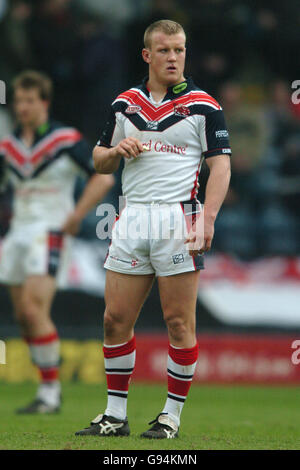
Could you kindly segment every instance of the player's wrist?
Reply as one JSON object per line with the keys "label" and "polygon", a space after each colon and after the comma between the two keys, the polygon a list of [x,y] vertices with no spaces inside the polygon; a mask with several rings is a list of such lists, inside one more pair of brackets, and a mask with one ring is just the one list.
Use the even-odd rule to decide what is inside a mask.
{"label": "player's wrist", "polygon": [[81,208],[75,208],[72,214],[72,216],[73,220],[79,223],[82,221],[85,216],[85,211],[80,209]]}
{"label": "player's wrist", "polygon": [[208,210],[204,207],[204,220],[208,222],[213,223],[215,222],[217,216],[217,212]]}
{"label": "player's wrist", "polygon": [[118,153],[118,148],[116,147],[112,147],[110,150],[110,156],[112,159],[116,159],[115,158],[120,156],[119,151]]}

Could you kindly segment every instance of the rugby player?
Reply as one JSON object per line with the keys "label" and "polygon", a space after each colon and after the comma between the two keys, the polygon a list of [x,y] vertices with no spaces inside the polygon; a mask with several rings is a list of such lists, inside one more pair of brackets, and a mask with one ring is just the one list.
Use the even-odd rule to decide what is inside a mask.
{"label": "rugby player", "polygon": [[[190,78],[185,78],[186,37],[182,26],[170,20],[161,20],[150,25],[145,31],[144,40],[143,59],[149,66],[149,76],[144,79],[143,83],[119,95],[112,105],[110,116],[94,150],[93,155],[96,171],[101,174],[111,174],[117,170],[123,157],[125,165],[122,176],[123,193],[126,199],[126,205],[114,226],[112,240],[105,264],[107,270],[105,295],[106,307],[104,318],[104,344],[103,348],[108,390],[108,398],[106,410],[94,419],[90,426],[76,433],[78,435],[122,436],[130,433],[126,410],[129,380],[134,369],[136,348],[134,326],[142,306],[152,286],[155,277],[157,277],[164,319],[167,327],[169,340],[167,368],[168,380],[168,391],[165,404],[142,437],[152,439],[177,438],[180,424],[180,415],[190,387],[198,356],[195,313],[200,270],[203,268],[203,254],[210,249],[213,237],[215,220],[228,189],[230,177],[230,147],[222,108],[216,100],[196,86]],[[192,206],[193,215],[203,211],[196,198],[198,176],[204,157],[210,170],[204,207],[204,236],[202,240],[199,232],[191,227],[186,239],[141,238],[117,236],[123,231],[126,220],[137,210],[142,211],[144,219],[150,228],[153,212],[158,211],[163,225],[166,212],[172,210],[174,216],[184,218],[184,205]]]}
{"label": "rugby player", "polygon": [[[52,81],[45,75],[35,71],[24,71],[13,81],[14,107],[18,125],[13,134],[0,141],[0,172],[2,183],[9,178],[14,188],[13,215],[9,230],[3,242],[0,261],[0,282],[7,284],[15,313],[23,337],[28,343],[32,361],[39,368],[40,380],[36,397],[29,405],[16,411],[20,413],[52,413],[60,410],[61,400],[61,388],[59,380],[59,339],[56,328],[50,316],[51,305],[56,289],[56,276],[62,255],[66,253],[71,236],[78,232],[82,220],[91,208],[105,196],[114,183],[114,177],[110,175],[97,175],[94,170],[91,149],[78,130],[63,125],[50,119],[48,115],[52,92]],[[89,179],[82,195],[74,208],[73,194],[76,177],[81,174]]]}

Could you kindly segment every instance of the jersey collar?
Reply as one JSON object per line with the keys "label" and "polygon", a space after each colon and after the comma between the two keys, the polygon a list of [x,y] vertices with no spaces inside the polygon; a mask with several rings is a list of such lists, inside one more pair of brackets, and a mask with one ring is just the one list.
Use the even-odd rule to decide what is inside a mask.
{"label": "jersey collar", "polygon": [[[53,126],[53,122],[49,118],[49,120],[45,122],[37,128],[36,127],[33,145],[38,141],[47,135]],[[22,126],[18,125],[15,129],[13,133],[15,137],[20,138],[22,131]]]}
{"label": "jersey collar", "polygon": [[[161,101],[165,101],[167,99],[174,99],[185,94],[195,88],[194,81],[193,83],[192,77],[188,77],[187,79],[176,85],[167,88],[167,92],[163,100]],[[147,75],[143,80],[142,85],[142,90],[149,98],[150,92],[150,91],[147,85],[149,78]]]}

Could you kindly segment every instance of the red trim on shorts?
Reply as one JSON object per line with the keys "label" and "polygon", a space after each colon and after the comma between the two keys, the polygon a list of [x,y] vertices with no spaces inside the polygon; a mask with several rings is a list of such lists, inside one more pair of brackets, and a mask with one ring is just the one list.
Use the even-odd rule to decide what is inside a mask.
{"label": "red trim on shorts", "polygon": [[199,346],[197,342],[196,345],[192,348],[179,348],[181,349],[174,348],[170,343],[169,346],[168,353],[171,358],[176,364],[183,365],[189,365],[193,364],[197,361],[199,349]]}
{"label": "red trim on shorts", "polygon": [[136,347],[136,340],[134,335],[133,338],[128,342],[121,346],[113,347],[109,347],[103,346],[103,349],[104,357],[109,359],[110,358],[118,357],[122,356],[127,355],[135,351]]}
{"label": "red trim on shorts", "polygon": [[35,338],[25,337],[25,341],[29,344],[38,345],[45,345],[50,343],[59,339],[57,332],[55,332],[48,335],[40,337]]}
{"label": "red trim on shorts", "polygon": [[[121,211],[120,210],[120,214],[116,214],[116,216],[112,226],[112,232],[115,226],[116,222],[118,222],[121,217],[122,213],[126,207],[126,202],[125,204]],[[106,262],[109,254],[109,250],[111,246],[112,242],[112,236],[108,247],[108,248],[103,265],[103,267]]]}
{"label": "red trim on shorts", "polygon": [[49,231],[48,234],[48,246],[49,250],[58,249],[56,250],[61,250],[63,246],[63,233],[61,232]]}
{"label": "red trim on shorts", "polygon": [[[196,213],[188,216],[187,217],[184,211],[184,203],[180,202],[180,204],[184,217],[188,233],[191,229],[193,224],[194,224],[196,217],[197,219],[197,215]],[[197,271],[197,267],[195,261],[195,256],[192,256],[193,263],[195,271]],[[196,178],[196,183],[197,181],[197,176]],[[197,254],[196,256],[198,256]]]}

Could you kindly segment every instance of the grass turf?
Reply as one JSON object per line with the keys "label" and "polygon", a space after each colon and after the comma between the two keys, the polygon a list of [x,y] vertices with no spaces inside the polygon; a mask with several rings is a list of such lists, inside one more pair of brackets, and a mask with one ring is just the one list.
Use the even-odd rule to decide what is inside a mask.
{"label": "grass turf", "polygon": [[168,449],[172,450],[229,449],[300,449],[300,419],[299,392],[297,387],[258,387],[236,386],[192,386],[187,402],[182,413],[182,422],[179,438],[173,440],[151,441],[139,438],[139,434],[148,428],[148,421],[152,420],[162,408],[166,394],[164,385],[132,384],[129,394],[128,413],[131,436],[119,438],[107,437],[75,437],[74,432],[88,425],[89,421],[105,409],[106,401],[106,393],[104,385],[68,384],[63,385],[64,402],[61,414],[46,416],[15,416],[14,409],[25,404],[32,399],[36,387],[31,384],[8,384],[0,383],[0,449],[56,449],[135,450],[139,449],[156,450]]}

